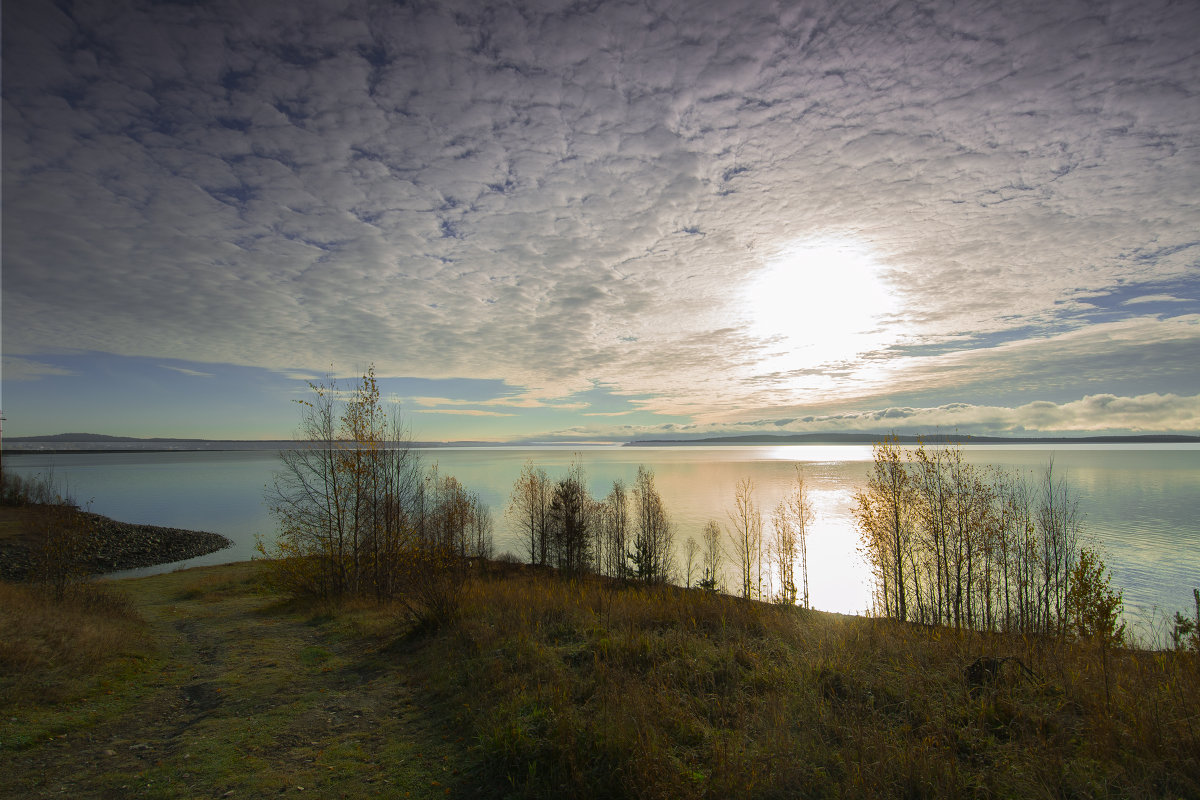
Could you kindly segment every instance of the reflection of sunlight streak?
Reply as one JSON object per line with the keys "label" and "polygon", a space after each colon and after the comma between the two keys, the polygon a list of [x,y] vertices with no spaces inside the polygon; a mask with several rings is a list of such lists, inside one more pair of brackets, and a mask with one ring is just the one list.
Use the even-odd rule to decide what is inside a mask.
{"label": "reflection of sunlight streak", "polygon": [[[862,614],[869,608],[871,596],[871,573],[858,550],[859,540],[853,517],[853,489],[816,482],[806,477],[809,499],[815,515],[808,531],[807,546],[808,579],[810,603],[814,609],[851,614]],[[772,534],[771,512],[777,499],[764,494],[763,516],[764,536],[768,541]],[[801,586],[800,563],[794,564],[798,592]],[[771,592],[776,591],[776,577],[773,571],[768,585]]]}
{"label": "reflection of sunlight streak", "polygon": [[846,613],[862,613],[870,604],[870,571],[858,551],[858,537],[852,514],[854,504],[852,490],[843,488],[809,488],[809,496],[814,508],[814,518],[808,538],[809,589],[812,604],[815,608]]}
{"label": "reflection of sunlight streak", "polygon": [[802,461],[809,464],[823,462],[831,463],[840,462],[870,462],[874,459],[872,445],[809,445],[784,445],[772,447],[764,450],[764,459],[795,462]]}

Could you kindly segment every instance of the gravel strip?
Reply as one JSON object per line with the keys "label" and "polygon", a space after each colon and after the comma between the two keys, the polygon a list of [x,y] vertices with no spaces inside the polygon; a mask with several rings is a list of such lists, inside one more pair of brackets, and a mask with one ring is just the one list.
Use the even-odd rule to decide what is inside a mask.
{"label": "gravel strip", "polygon": [[[81,569],[89,575],[98,575],[122,570],[146,567],[205,555],[231,546],[233,542],[220,534],[121,522],[94,513],[85,513],[90,523],[91,533],[80,549],[78,556]],[[32,557],[28,543],[21,541],[0,542],[0,578],[7,580],[24,580],[31,569]]]}

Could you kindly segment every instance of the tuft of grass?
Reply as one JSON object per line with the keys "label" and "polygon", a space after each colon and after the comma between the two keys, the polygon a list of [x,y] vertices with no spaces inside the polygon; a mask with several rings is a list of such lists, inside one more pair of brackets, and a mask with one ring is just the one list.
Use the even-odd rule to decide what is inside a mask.
{"label": "tuft of grass", "polygon": [[319,646],[309,646],[302,649],[299,654],[299,658],[302,664],[308,667],[314,667],[322,665],[334,655],[324,648]]}

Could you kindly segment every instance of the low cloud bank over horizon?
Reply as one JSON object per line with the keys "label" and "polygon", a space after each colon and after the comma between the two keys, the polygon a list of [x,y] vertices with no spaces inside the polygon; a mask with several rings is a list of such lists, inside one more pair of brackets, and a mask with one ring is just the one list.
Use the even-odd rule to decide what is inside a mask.
{"label": "low cloud bank over horizon", "polygon": [[[1191,434],[1200,428],[1200,395],[1188,397],[1151,394],[1137,397],[1119,397],[1112,395],[1096,395],[1060,405],[1047,401],[1038,401],[1016,408],[981,406],[958,403],[932,408],[899,407],[794,418],[764,419],[727,424],[687,425],[669,424],[651,427],[629,426],[619,439],[634,439],[659,434],[665,437],[695,438],[745,434],[897,433],[906,435],[967,434],[985,436],[1081,436],[1104,435]],[[579,427],[555,433],[565,439],[605,436],[606,428]]]}

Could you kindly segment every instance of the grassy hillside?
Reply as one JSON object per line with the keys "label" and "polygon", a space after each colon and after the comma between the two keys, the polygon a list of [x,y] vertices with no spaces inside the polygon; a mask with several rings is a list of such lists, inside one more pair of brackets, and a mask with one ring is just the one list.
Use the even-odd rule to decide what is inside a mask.
{"label": "grassy hillside", "polygon": [[[120,582],[130,603],[102,599],[52,607],[23,589],[0,585],[0,796],[254,796],[302,793],[309,797],[573,796],[586,797],[1200,796],[1200,666],[1193,655],[1123,651],[1109,654],[1107,693],[1100,654],[1089,647],[950,631],[773,607],[677,588],[622,587],[593,580],[570,582],[519,567],[477,576],[466,586],[460,617],[436,630],[415,629],[397,606],[352,605],[329,609],[290,602],[264,589],[255,564],[239,564]],[[992,675],[967,675],[979,656],[1014,656]]]}

